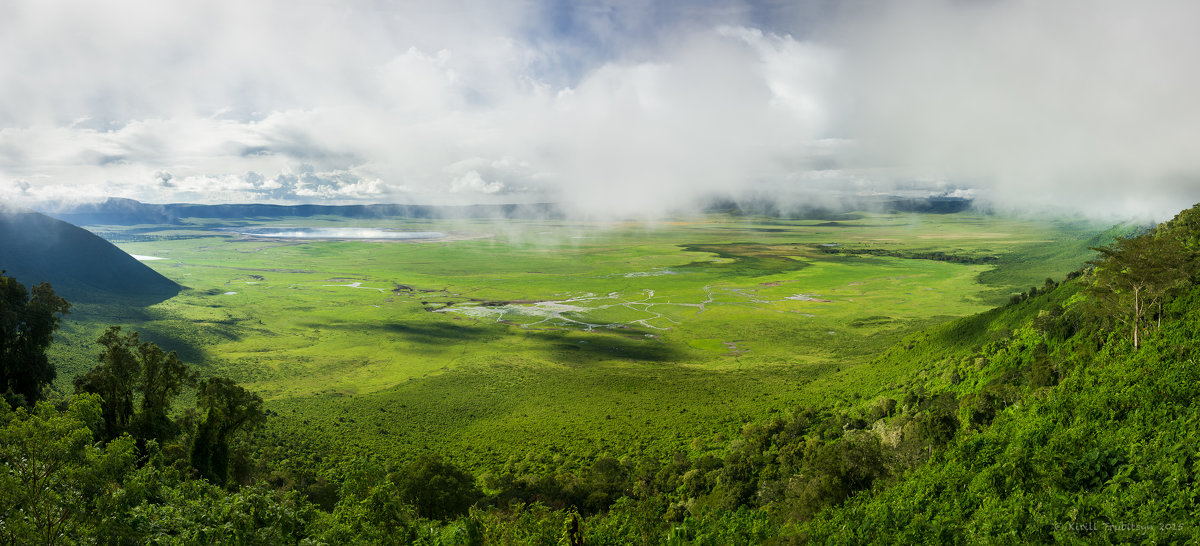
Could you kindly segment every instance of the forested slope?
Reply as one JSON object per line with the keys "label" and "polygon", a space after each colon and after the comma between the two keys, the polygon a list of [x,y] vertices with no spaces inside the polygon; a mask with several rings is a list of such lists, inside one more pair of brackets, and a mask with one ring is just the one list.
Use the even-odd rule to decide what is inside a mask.
{"label": "forested slope", "polygon": [[[1194,281],[1197,209],[1191,209],[1141,240],[1177,240],[1143,248],[1148,269],[1169,265],[1179,282],[1144,304],[1141,316],[1134,316],[1132,291],[1114,292],[1105,288],[1105,276],[1137,273],[1128,268],[1112,272],[1112,260],[1099,260],[1098,268],[1065,285],[996,310],[930,330],[884,358],[915,358],[943,362],[932,369],[945,375],[916,384],[948,400],[954,396],[957,410],[946,415],[959,421],[951,441],[928,460],[903,473],[894,483],[883,483],[799,526],[800,536],[817,541],[874,542],[1144,542],[1195,541],[1200,535],[1200,396],[1200,368],[1197,363],[1200,335],[1200,288]],[[1140,347],[1134,349],[1134,330],[1139,333]]]}

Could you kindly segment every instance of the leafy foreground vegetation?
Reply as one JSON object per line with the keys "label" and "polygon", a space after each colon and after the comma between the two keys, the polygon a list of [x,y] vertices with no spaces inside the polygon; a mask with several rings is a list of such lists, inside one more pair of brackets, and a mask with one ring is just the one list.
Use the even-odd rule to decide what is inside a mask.
{"label": "leafy foreground vegetation", "polygon": [[[890,384],[859,400],[802,408],[746,424],[716,449],[683,445],[672,458],[599,457],[585,467],[568,470],[554,462],[563,454],[541,453],[474,474],[434,454],[396,465],[386,457],[363,454],[311,458],[241,431],[225,435],[226,479],[205,473],[194,446],[213,441],[216,421],[238,413],[239,404],[215,411],[204,388],[196,398],[202,411],[172,413],[178,432],[148,439],[134,411],[124,428],[107,426],[106,398],[86,392],[0,410],[0,510],[5,510],[0,539],[14,543],[126,542],[195,543],[651,544],[833,543],[1160,543],[1200,541],[1200,368],[1200,289],[1195,270],[1200,231],[1200,205],[1138,239],[1118,240],[1090,268],[1030,289],[1007,305],[912,334],[878,357],[871,366],[898,371]],[[122,338],[125,347],[143,347],[140,341]]]}

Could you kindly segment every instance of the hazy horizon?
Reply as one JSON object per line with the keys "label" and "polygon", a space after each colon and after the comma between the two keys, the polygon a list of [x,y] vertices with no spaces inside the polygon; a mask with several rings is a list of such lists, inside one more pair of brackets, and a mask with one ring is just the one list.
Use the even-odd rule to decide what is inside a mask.
{"label": "hazy horizon", "polygon": [[157,203],[478,204],[554,202],[584,214],[652,216],[691,208],[710,195],[771,199],[789,203],[897,194],[964,196],[1001,211],[1057,210],[1094,216],[1166,218],[1200,200],[1200,158],[1191,149],[1200,132],[1200,75],[1191,67],[1200,39],[1191,27],[1200,5],[1179,1],[1136,3],[1105,1],[881,2],[527,2],[192,2],[181,4],[49,1],[0,7],[0,73],[9,84],[0,90],[0,201],[17,204],[61,200],[77,202],[117,197]]}

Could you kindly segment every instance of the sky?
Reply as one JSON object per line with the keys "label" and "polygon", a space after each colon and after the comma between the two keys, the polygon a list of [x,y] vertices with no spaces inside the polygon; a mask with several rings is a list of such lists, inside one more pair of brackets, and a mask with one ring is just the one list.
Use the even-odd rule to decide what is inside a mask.
{"label": "sky", "polygon": [[11,203],[129,198],[156,203],[402,203],[435,204],[554,202],[585,213],[652,216],[685,210],[712,196],[799,202],[879,194],[969,196],[996,209],[1065,211],[1162,219],[1200,200],[1200,32],[1200,3],[1190,1],[994,0],[679,2],[557,0],[417,1],[214,0],[173,2],[0,1],[0,176],[0,200]]}

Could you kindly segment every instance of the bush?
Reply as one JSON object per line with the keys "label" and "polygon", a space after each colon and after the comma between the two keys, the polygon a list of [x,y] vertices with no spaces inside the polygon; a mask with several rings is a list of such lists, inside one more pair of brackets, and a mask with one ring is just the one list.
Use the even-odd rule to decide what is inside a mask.
{"label": "bush", "polygon": [[897,405],[896,400],[889,398],[885,398],[880,400],[873,405],[868,415],[869,421],[874,422],[886,417],[891,417],[895,412]]}
{"label": "bush", "polygon": [[922,439],[934,446],[942,446],[949,442],[955,435],[960,425],[957,415],[958,403],[953,393],[946,392],[940,394],[933,399],[928,413],[918,421],[918,433]]}
{"label": "bush", "polygon": [[1003,402],[991,389],[986,389],[974,395],[969,401],[967,405],[967,416],[969,424],[976,427],[984,427],[990,424],[994,419],[997,413],[1004,407]]}
{"label": "bush", "polygon": [[1042,358],[1035,361],[1030,370],[1030,382],[1033,387],[1047,387],[1057,385],[1059,381],[1058,371],[1048,359]]}

